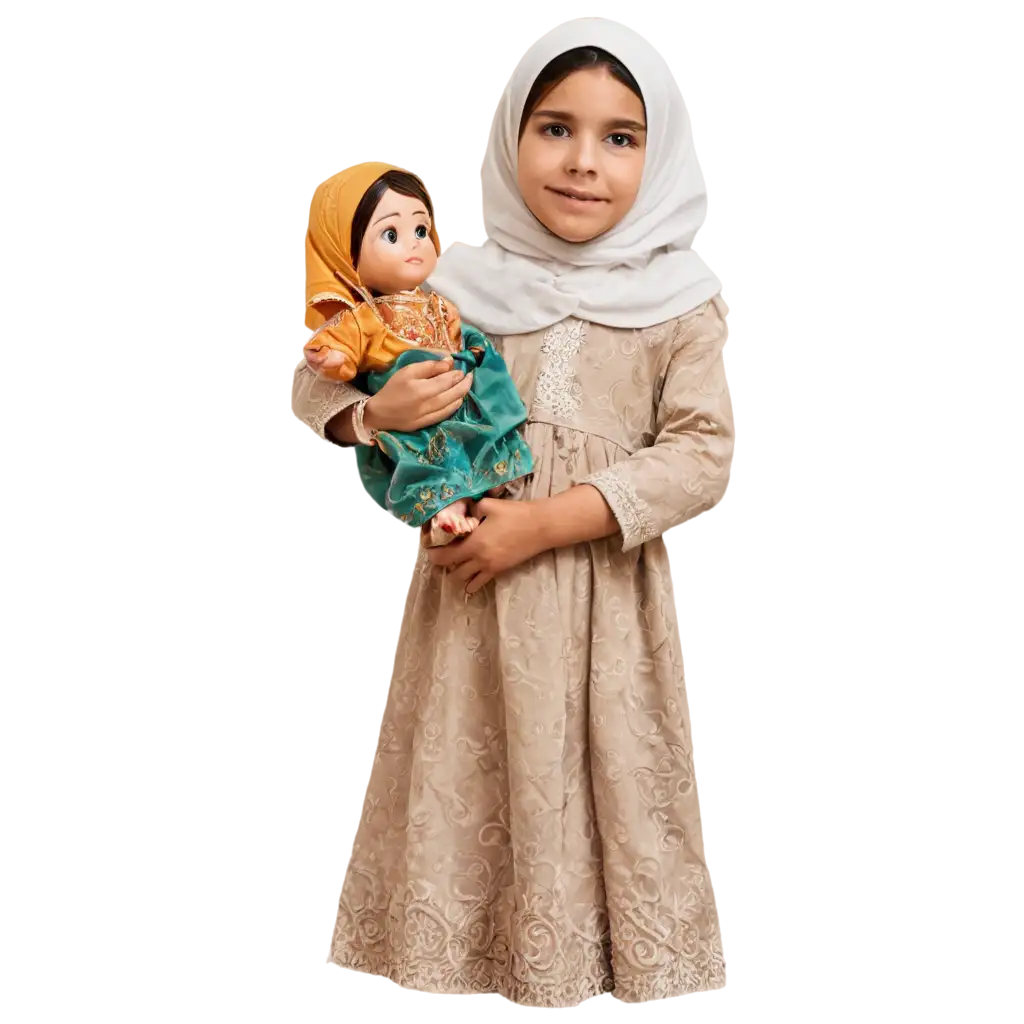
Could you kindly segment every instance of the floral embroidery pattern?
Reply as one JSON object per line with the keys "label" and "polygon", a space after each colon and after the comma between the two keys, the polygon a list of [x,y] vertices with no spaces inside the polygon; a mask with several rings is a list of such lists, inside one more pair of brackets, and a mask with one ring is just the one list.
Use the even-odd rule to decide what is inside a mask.
{"label": "floral embroidery pattern", "polygon": [[623,537],[624,547],[628,548],[655,538],[659,534],[649,507],[637,494],[634,488],[623,480],[612,466],[591,476],[584,481],[598,488],[607,500],[620,526]]}
{"label": "floral embroidery pattern", "polygon": [[586,323],[576,320],[568,320],[552,326],[544,336],[540,350],[545,360],[538,376],[534,407],[548,411],[561,419],[570,420],[582,409],[582,388],[574,370],[574,362],[586,337]]}
{"label": "floral embroidery pattern", "polygon": [[[365,396],[363,392],[347,382],[334,382],[322,380],[305,364],[296,370],[295,387],[300,393],[305,392],[305,400],[301,412],[296,408],[297,415],[321,437],[326,439],[325,426],[333,417]],[[327,320],[312,333],[311,339],[316,337],[323,331],[336,326],[340,323],[343,313],[339,312]],[[314,300],[323,297],[315,295]]]}
{"label": "floral embroidery pattern", "polygon": [[457,342],[450,337],[448,318],[453,312],[437,293],[426,294],[418,289],[375,298],[372,306],[390,330],[404,341],[424,348],[457,351],[461,348],[461,335]]}

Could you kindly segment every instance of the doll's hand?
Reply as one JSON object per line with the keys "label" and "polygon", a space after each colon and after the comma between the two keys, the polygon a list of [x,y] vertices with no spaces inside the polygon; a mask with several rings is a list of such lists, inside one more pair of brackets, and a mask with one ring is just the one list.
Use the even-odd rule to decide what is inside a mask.
{"label": "doll's hand", "polygon": [[340,373],[347,361],[346,354],[325,346],[319,349],[304,349],[307,365],[320,376],[333,380],[342,380]]}
{"label": "doll's hand", "polygon": [[412,363],[395,372],[380,390],[369,399],[364,410],[364,424],[371,429],[408,432],[422,429],[447,419],[460,407],[472,384],[473,374],[463,376],[461,371],[454,370],[452,358],[447,357],[440,360],[428,360]]}

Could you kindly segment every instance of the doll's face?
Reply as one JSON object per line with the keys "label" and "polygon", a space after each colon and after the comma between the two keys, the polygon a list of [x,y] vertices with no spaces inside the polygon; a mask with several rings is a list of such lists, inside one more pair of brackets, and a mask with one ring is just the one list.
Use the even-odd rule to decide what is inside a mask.
{"label": "doll's face", "polygon": [[382,294],[414,289],[424,282],[436,267],[437,254],[429,235],[431,223],[426,207],[421,200],[389,190],[382,197],[372,215],[362,241],[358,257],[357,270],[364,286]]}
{"label": "doll's face", "polygon": [[518,148],[518,185],[526,206],[550,232],[570,242],[583,242],[594,238],[616,225],[632,207],[640,187],[645,158],[646,130],[643,102],[603,67],[574,72],[543,97],[528,119]]}

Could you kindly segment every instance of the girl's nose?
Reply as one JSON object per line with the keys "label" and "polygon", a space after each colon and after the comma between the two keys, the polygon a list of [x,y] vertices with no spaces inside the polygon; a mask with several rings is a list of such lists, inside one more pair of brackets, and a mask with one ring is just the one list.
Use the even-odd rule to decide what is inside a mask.
{"label": "girl's nose", "polygon": [[571,173],[586,174],[593,173],[596,169],[596,141],[582,134],[575,141],[575,145],[571,147],[567,155],[567,165],[566,170]]}

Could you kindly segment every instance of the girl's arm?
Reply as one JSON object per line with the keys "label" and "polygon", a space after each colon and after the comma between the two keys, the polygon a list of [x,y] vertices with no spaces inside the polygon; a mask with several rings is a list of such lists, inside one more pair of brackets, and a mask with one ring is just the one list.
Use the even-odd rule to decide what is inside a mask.
{"label": "girl's arm", "polygon": [[717,296],[696,311],[679,319],[672,339],[669,360],[657,406],[654,444],[581,481],[601,491],[621,529],[625,552],[714,506],[726,491],[733,450],[734,434],[732,410],[721,352],[727,338],[724,302]]}
{"label": "girl's arm", "polygon": [[293,378],[292,407],[294,414],[320,437],[337,445],[348,447],[356,443],[352,422],[353,406],[361,399],[368,398],[364,411],[364,426],[372,430],[411,431],[435,424],[451,416],[460,406],[473,381],[472,373],[463,377],[449,359],[416,362],[394,373],[381,390],[371,397],[350,383],[326,381],[318,377],[304,361],[296,367]]}
{"label": "girl's arm", "polygon": [[313,307],[313,318],[322,321],[304,347],[305,362],[296,368],[293,380],[292,407],[294,414],[323,438],[341,446],[353,446],[357,441],[352,425],[352,414],[356,403],[367,395],[349,383],[354,375],[362,351],[363,341],[360,325],[352,310],[339,302],[324,301]]}
{"label": "girl's arm", "polygon": [[538,511],[539,526],[544,550],[552,549],[604,538],[619,532],[619,524],[602,492],[590,484],[580,484],[552,497],[543,500]]}
{"label": "girl's arm", "polygon": [[721,355],[727,335],[724,302],[717,298],[679,320],[673,337],[663,387],[657,401],[655,442],[557,495],[544,499],[513,501],[486,498],[475,504],[473,515],[487,520],[466,538],[445,547],[430,549],[426,555],[434,565],[447,567],[470,594],[478,590],[497,575],[547,550],[621,534],[623,551],[628,551],[716,504],[726,489],[733,448],[732,410]]}
{"label": "girl's arm", "polygon": [[339,445],[348,446],[355,444],[355,436],[351,428],[352,406],[367,395],[351,384],[323,380],[317,376],[303,360],[294,370],[292,393],[292,409],[295,416],[307,425],[320,437]]}

